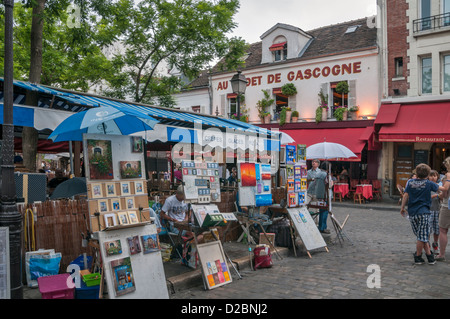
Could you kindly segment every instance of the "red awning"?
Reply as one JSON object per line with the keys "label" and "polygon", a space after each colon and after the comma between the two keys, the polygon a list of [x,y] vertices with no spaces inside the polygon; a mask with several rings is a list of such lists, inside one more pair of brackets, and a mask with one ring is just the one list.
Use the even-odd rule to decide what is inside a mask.
{"label": "red awning", "polygon": [[269,47],[270,52],[271,51],[274,51],[283,50],[286,44],[286,42],[282,42],[282,43],[273,44],[273,45]]}
{"label": "red awning", "polygon": [[402,104],[398,112],[395,123],[386,124],[381,126],[378,136],[379,141],[414,142],[445,143],[450,142],[450,102],[440,102],[438,103],[416,104]]}
{"label": "red awning", "polygon": [[375,125],[380,124],[391,124],[395,123],[400,109],[401,104],[382,104],[377,115],[376,119],[374,123]]}
{"label": "red awning", "polygon": [[295,144],[305,144],[308,146],[318,143],[324,142],[325,137],[326,141],[344,145],[357,155],[357,158],[342,159],[342,161],[361,161],[361,153],[367,142],[365,138],[368,134],[365,126],[361,128],[345,128],[313,129],[307,129],[287,130],[283,132],[288,134],[295,140]]}

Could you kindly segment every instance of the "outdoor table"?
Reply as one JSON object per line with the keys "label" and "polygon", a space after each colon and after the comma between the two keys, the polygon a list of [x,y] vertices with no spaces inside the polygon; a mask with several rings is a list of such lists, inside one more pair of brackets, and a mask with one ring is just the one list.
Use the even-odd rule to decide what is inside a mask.
{"label": "outdoor table", "polygon": [[360,184],[356,185],[356,194],[360,193],[366,199],[373,199],[372,185],[370,184]]}
{"label": "outdoor table", "polygon": [[336,183],[334,186],[334,192],[337,193],[341,193],[342,197],[343,198],[347,196],[349,192],[349,187],[348,183]]}

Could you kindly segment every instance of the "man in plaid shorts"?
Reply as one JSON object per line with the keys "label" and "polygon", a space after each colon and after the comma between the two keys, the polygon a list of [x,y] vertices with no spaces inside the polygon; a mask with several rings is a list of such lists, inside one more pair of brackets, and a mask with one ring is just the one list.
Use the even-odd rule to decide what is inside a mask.
{"label": "man in plaid shorts", "polygon": [[431,169],[427,164],[419,164],[416,168],[417,179],[410,179],[407,183],[402,201],[401,210],[403,217],[406,213],[405,208],[406,203],[408,203],[408,214],[412,229],[417,238],[416,247],[416,251],[414,254],[414,260],[415,264],[423,264],[422,252],[424,249],[429,264],[434,264],[435,260],[429,244],[430,228],[430,218],[431,192],[437,192],[438,188],[438,185],[428,180]]}

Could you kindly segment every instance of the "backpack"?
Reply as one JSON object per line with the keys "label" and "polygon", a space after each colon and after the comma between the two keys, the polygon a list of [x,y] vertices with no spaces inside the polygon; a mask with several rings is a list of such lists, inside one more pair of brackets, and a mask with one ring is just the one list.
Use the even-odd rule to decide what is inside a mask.
{"label": "backpack", "polygon": [[268,268],[272,267],[273,264],[269,245],[258,245],[254,250],[254,268],[255,270],[259,268]]}

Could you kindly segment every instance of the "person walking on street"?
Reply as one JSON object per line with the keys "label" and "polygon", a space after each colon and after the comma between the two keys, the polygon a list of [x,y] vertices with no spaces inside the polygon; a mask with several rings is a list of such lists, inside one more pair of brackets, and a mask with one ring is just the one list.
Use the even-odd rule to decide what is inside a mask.
{"label": "person walking on street", "polygon": [[[438,251],[439,231],[439,221],[440,201],[438,192],[431,192],[431,196],[432,200],[431,199],[430,214],[430,221],[431,231],[433,234],[433,239],[432,246],[434,255],[437,255]],[[429,180],[439,185],[439,173],[435,170],[431,170],[429,177]]]}
{"label": "person walking on street", "polygon": [[428,180],[431,169],[427,164],[419,164],[416,169],[417,178],[409,180],[406,185],[405,192],[403,196],[400,214],[401,212],[402,216],[406,216],[405,206],[408,202],[408,210],[409,218],[413,231],[416,236],[416,251],[413,255],[415,264],[424,264],[422,253],[424,249],[429,264],[434,264],[435,260],[433,252],[432,252],[429,244],[430,230],[430,225],[429,221],[431,201],[431,191],[437,192],[439,188],[438,185]]}
{"label": "person walking on street", "polygon": [[448,230],[450,227],[450,211],[449,207],[450,169],[450,157],[447,157],[443,163],[447,169],[447,173],[446,173],[441,181],[442,185],[439,190],[442,190],[441,196],[442,200],[440,212],[439,217],[439,255],[435,256],[437,261],[444,261],[446,248],[448,241]]}

